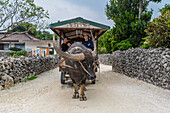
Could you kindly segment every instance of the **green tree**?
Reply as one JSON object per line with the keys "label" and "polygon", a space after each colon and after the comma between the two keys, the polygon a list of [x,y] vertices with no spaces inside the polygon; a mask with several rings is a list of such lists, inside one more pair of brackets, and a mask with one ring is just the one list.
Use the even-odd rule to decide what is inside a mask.
{"label": "green tree", "polygon": [[29,34],[33,36],[42,40],[52,40],[53,35],[51,34],[49,33],[51,32],[38,30],[37,29],[36,30],[37,26],[30,23],[27,23],[20,25],[16,27],[14,25],[15,29],[12,30],[11,33],[15,32],[19,32],[20,33],[26,31],[30,28],[32,28],[28,31],[28,35]]}
{"label": "green tree", "polygon": [[165,4],[164,8],[160,9],[161,14],[163,15],[168,11],[170,11],[170,4]]}
{"label": "green tree", "polygon": [[[25,23],[20,25],[14,26],[12,28],[13,30],[10,31],[10,33],[16,32],[20,32],[18,33],[23,32],[24,34],[25,31],[29,33],[28,34],[35,36],[37,31],[36,30],[37,26],[32,24],[33,23]],[[13,29],[13,28],[14,28],[15,29]]]}
{"label": "green tree", "polygon": [[[112,35],[110,39],[110,40],[111,51],[114,51],[121,48],[126,49],[133,47],[137,47],[139,46],[141,41],[142,41],[142,38],[146,36],[146,33],[144,31],[144,30],[147,25],[148,21],[150,21],[152,13],[152,9],[151,11],[147,11],[147,5],[143,6],[142,16],[140,22],[138,18],[139,10],[139,4],[140,0],[110,0],[109,4],[106,5],[106,14],[108,18],[114,21],[115,25],[112,29]],[[127,43],[129,45],[123,48],[122,46]],[[125,40],[127,41],[122,41]],[[106,50],[109,51],[110,51],[110,50]]]}
{"label": "green tree", "polygon": [[148,2],[154,2],[158,3],[162,1],[160,0],[140,0],[139,7],[139,14],[138,19],[141,20],[142,13],[145,7],[146,6],[150,3]]}
{"label": "green tree", "polygon": [[46,12],[42,7],[37,6],[34,4],[34,0],[1,0],[0,3],[0,32],[5,32],[4,38],[7,34],[7,33],[14,29],[18,26],[25,23],[29,22],[30,23],[35,23],[37,25],[44,26],[43,23],[45,23],[44,20],[45,18],[49,18],[49,14],[47,10]]}
{"label": "green tree", "polygon": [[111,44],[112,38],[112,32],[113,31],[109,30],[107,32],[100,37],[98,41],[99,43],[98,42],[99,47],[98,45],[99,52],[103,47],[106,48],[106,53],[110,53],[113,51],[111,50],[112,46]]}
{"label": "green tree", "polygon": [[153,19],[153,21],[149,23],[146,30],[144,31],[146,32],[148,36],[145,38],[148,43],[151,47],[165,47],[170,48],[170,8],[169,10],[170,6],[170,5],[165,5],[165,7],[164,8],[160,10],[162,14],[162,15],[157,18]]}
{"label": "green tree", "polygon": [[36,35],[33,35],[36,37],[42,40],[52,40],[53,36],[53,35],[49,33],[51,32],[45,31],[38,31],[37,30]]}

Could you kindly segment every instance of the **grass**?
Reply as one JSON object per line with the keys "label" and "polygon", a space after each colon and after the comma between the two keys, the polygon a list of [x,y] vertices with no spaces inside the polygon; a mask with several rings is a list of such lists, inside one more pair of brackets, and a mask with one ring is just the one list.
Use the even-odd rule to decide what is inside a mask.
{"label": "grass", "polygon": [[27,78],[27,80],[33,80],[37,78],[37,76],[34,76]]}
{"label": "grass", "polygon": [[24,82],[25,82],[36,79],[38,77],[36,76],[32,76],[28,78],[25,78]]}

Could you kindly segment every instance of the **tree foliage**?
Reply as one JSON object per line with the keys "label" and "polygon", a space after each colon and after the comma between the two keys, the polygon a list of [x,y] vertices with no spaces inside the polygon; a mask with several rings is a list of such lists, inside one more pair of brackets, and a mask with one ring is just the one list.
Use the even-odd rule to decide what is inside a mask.
{"label": "tree foliage", "polygon": [[113,51],[111,50],[112,46],[111,43],[112,39],[111,41],[112,37],[112,31],[110,30],[109,29],[106,33],[101,36],[98,40],[98,49],[99,53],[101,53],[101,49],[104,48],[106,48],[106,53],[110,53]]}
{"label": "tree foliage", "polygon": [[20,25],[16,27],[14,25],[15,29],[12,30],[11,33],[14,32],[23,32],[30,28],[32,28],[28,31],[28,35],[29,34],[33,36],[42,40],[52,40],[53,35],[51,34],[49,33],[51,32],[38,30],[36,28],[37,26],[30,23],[26,23],[21,25]]}
{"label": "tree foliage", "polygon": [[9,50],[14,51],[20,51],[22,49],[15,47],[10,47]]}
{"label": "tree foliage", "polygon": [[[33,36],[36,34],[36,28],[38,27],[36,25],[33,25],[32,23],[25,23],[20,25],[16,25],[12,27],[12,30],[10,31],[11,34],[12,32],[24,32],[24,31],[27,31],[30,35],[33,35]],[[29,29],[29,30],[28,29]],[[27,30],[28,30],[28,31]]]}
{"label": "tree foliage", "polygon": [[132,48],[132,44],[130,43],[129,39],[125,39],[127,40],[122,40],[121,42],[116,44],[117,49],[122,50],[126,50],[130,48]]}
{"label": "tree foliage", "polygon": [[165,8],[164,8],[160,10],[162,13],[162,15],[157,18],[153,19],[153,21],[149,23],[146,30],[144,31],[146,32],[148,36],[145,38],[150,46],[153,47],[166,47],[170,48],[170,9],[168,9],[170,6],[170,5],[165,5]]}
{"label": "tree foliage", "polygon": [[164,8],[160,9],[161,14],[163,15],[168,11],[170,11],[170,4],[165,4]]}
{"label": "tree foliage", "polygon": [[49,18],[49,14],[47,10],[46,12],[42,7],[37,6],[34,4],[34,0],[1,0],[0,3],[0,32],[5,32],[6,34],[12,30],[16,27],[20,25],[28,22],[33,23],[35,23],[37,25],[45,27],[44,26],[44,20],[45,18]]}
{"label": "tree foliage", "polygon": [[27,52],[28,51],[17,51],[16,54],[18,56],[26,56]]}
{"label": "tree foliage", "polygon": [[[47,31],[36,31],[36,35],[34,35],[35,37],[40,39],[43,40],[52,40],[53,38],[53,34],[49,34],[51,33]],[[56,38],[57,40],[57,37]]]}
{"label": "tree foliage", "polygon": [[[110,31],[111,33],[106,32],[102,37],[108,40],[108,42],[106,46],[107,52],[111,52],[119,49],[122,50],[128,49],[134,47],[138,47],[140,44],[142,40],[142,38],[146,36],[146,33],[144,32],[145,28],[150,20],[151,19],[152,11],[153,10],[149,11],[147,9],[147,5],[143,6],[142,17],[141,15],[141,20],[138,19],[139,9],[139,1],[141,0],[110,0],[109,4],[106,5],[106,14],[108,18],[114,21],[115,25]],[[109,37],[106,36],[109,35]]]}

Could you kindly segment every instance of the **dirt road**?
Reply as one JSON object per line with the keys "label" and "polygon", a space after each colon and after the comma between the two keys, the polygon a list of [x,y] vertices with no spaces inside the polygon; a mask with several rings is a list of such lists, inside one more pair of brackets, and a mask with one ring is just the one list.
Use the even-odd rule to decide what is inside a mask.
{"label": "dirt road", "polygon": [[60,82],[59,73],[58,69],[51,70],[40,75],[37,79],[19,84],[11,88],[6,90],[0,91],[0,113],[170,113],[170,91],[157,87],[135,79],[130,78],[121,74],[111,72],[111,66],[101,65],[101,75],[99,81],[97,81],[95,85],[87,84],[87,91],[85,92],[88,100],[86,101],[80,101],[76,99],[72,99],[73,89],[72,85],[61,85]]}

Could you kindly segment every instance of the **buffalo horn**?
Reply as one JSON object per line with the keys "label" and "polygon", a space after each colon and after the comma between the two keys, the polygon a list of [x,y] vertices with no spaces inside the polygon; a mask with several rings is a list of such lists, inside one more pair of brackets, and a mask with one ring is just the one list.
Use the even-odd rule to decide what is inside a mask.
{"label": "buffalo horn", "polygon": [[55,50],[59,55],[60,56],[65,59],[73,61],[81,61],[85,59],[85,55],[83,53],[77,54],[68,54],[64,52],[60,49],[57,47],[57,44],[55,40],[55,34],[53,34],[53,46]]}

